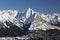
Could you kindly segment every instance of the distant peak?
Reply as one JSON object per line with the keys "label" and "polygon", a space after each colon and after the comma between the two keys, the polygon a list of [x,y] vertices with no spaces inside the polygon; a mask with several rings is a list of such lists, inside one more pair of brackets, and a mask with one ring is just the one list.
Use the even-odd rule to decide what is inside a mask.
{"label": "distant peak", "polygon": [[30,9],[32,8],[27,8]]}
{"label": "distant peak", "polygon": [[33,9],[29,8],[27,9],[31,11]]}

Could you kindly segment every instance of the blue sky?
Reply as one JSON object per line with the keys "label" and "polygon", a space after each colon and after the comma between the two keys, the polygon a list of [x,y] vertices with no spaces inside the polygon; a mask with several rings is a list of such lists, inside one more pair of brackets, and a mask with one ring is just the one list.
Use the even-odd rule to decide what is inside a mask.
{"label": "blue sky", "polygon": [[23,11],[29,9],[27,8],[32,8],[32,9],[41,13],[60,13],[60,0],[0,0],[0,10],[6,10],[10,9],[15,10],[16,9],[20,11]]}

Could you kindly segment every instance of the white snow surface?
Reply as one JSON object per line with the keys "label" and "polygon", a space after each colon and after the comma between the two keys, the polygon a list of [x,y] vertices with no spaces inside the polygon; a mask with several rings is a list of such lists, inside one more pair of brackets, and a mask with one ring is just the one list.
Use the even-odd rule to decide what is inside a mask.
{"label": "white snow surface", "polygon": [[[9,23],[9,21],[18,26],[19,28],[20,24],[20,21],[19,21],[15,18],[18,12],[17,10],[5,10],[1,11],[0,9],[0,23],[3,23],[6,27],[7,25],[6,26],[5,21],[8,21]],[[22,25],[22,24],[21,23],[21,25]]]}
{"label": "white snow surface", "polygon": [[19,12],[16,10],[12,11],[14,10],[0,10],[0,22],[6,21],[7,20],[11,18],[12,19],[13,17],[14,19],[17,14]]}

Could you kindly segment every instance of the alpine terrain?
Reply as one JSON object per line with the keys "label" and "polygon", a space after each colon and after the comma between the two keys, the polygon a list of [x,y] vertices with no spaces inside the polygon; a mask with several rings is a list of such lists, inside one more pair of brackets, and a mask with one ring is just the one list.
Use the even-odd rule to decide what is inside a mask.
{"label": "alpine terrain", "polygon": [[[47,33],[53,33],[54,32],[54,34],[56,33],[57,35],[58,31],[57,32],[54,32],[54,31],[52,32],[52,30],[55,30],[56,31],[56,30],[60,30],[60,14],[59,13],[45,14],[44,13],[39,13],[39,12],[35,11],[30,8],[28,8],[29,9],[23,12],[19,12],[18,10],[0,10],[0,37],[17,37],[18,38],[17,36],[21,37],[20,36],[25,38],[26,37],[26,38],[34,38],[34,37],[37,37],[42,40],[42,38],[48,39],[46,38],[45,34],[46,35],[45,32],[47,32]],[[44,35],[44,37],[42,36],[41,35],[43,34]],[[41,36],[42,38],[39,38]],[[38,40],[37,38],[36,40]],[[36,36],[39,35],[39,36]],[[49,37],[49,38],[51,38]],[[35,35],[36,34],[36,35]],[[60,34],[59,34],[60,35]]]}

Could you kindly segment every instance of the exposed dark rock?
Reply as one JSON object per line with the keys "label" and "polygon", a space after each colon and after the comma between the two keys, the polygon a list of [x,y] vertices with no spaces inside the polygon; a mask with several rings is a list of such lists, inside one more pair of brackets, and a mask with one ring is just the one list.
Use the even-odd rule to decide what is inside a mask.
{"label": "exposed dark rock", "polygon": [[57,22],[53,23],[49,23],[52,25],[60,27],[60,22],[55,21]]}
{"label": "exposed dark rock", "polygon": [[[6,25],[8,26],[6,26],[2,25],[4,24],[0,25],[1,26],[0,31],[0,37],[13,36],[11,37],[20,35],[23,33],[24,33],[24,29],[19,27],[15,25],[11,22],[9,21],[8,23],[6,20]],[[4,26],[5,28],[2,27]],[[8,27],[9,25],[9,29]]]}

